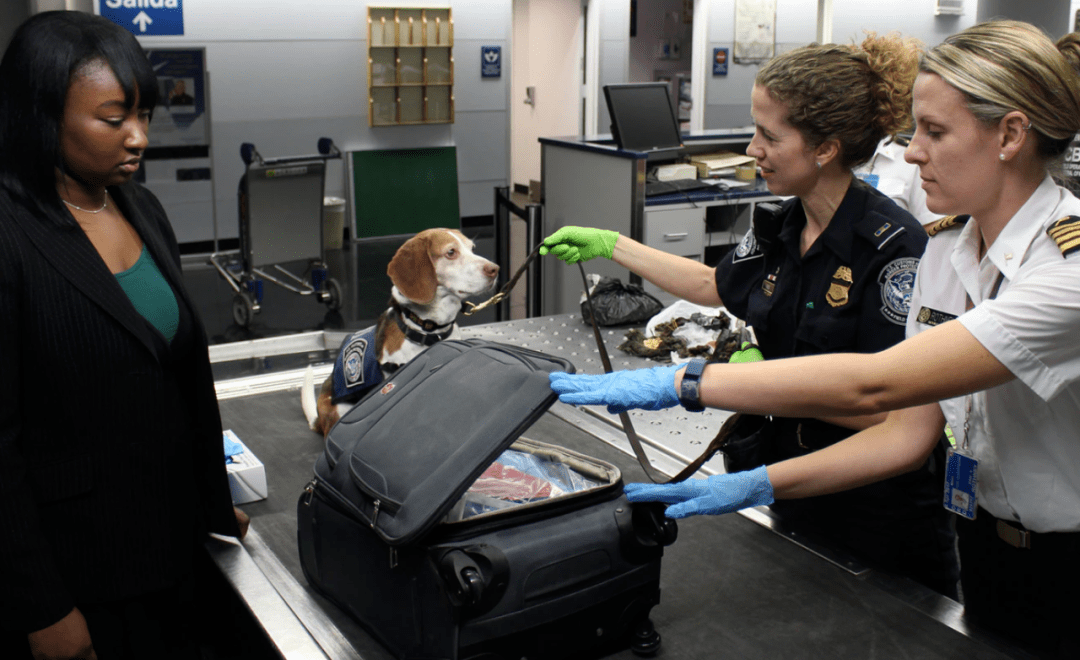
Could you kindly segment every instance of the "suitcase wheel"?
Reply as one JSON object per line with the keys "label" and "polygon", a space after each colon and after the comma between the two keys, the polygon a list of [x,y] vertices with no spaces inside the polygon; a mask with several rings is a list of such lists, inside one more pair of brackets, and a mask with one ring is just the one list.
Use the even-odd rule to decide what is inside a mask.
{"label": "suitcase wheel", "polygon": [[464,592],[466,594],[465,599],[468,603],[474,605],[478,603],[482,600],[484,585],[482,577],[476,569],[470,567],[462,570],[461,577],[465,587]]}
{"label": "suitcase wheel", "polygon": [[660,646],[661,641],[661,637],[653,625],[650,619],[646,618],[635,625],[631,638],[630,647],[632,652],[639,657],[650,657],[656,654]]}
{"label": "suitcase wheel", "polygon": [[673,544],[677,538],[678,531],[677,522],[664,516],[666,507],[657,503],[638,503],[633,506],[633,520],[635,529],[649,541],[663,547]]}
{"label": "suitcase wheel", "polygon": [[493,606],[501,598],[506,586],[509,570],[505,558],[491,546],[479,545],[461,549],[453,549],[442,556],[438,562],[439,572],[446,587],[449,598],[453,606],[468,608],[474,613],[478,613]]}

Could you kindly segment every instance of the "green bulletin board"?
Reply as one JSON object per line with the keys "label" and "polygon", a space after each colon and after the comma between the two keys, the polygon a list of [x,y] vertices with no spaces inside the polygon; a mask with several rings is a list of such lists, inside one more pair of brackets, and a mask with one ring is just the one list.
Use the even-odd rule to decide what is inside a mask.
{"label": "green bulletin board", "polygon": [[413,149],[357,151],[350,153],[352,169],[355,216],[355,234],[357,238],[366,238],[415,233],[431,227],[460,228],[460,214],[455,147]]}

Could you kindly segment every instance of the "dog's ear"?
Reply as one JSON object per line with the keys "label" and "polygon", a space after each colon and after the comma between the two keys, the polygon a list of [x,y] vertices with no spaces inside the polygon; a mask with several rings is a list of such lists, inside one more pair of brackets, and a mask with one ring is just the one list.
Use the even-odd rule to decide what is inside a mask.
{"label": "dog's ear", "polygon": [[437,280],[434,265],[429,254],[431,238],[423,232],[409,240],[398,249],[388,266],[387,273],[395,286],[406,298],[420,304],[427,304],[433,301],[437,291]]}

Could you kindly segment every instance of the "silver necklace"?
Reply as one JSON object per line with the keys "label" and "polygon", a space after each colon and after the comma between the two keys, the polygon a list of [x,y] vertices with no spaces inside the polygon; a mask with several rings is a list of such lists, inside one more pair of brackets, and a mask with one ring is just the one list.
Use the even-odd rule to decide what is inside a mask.
{"label": "silver necklace", "polygon": [[76,205],[62,198],[61,199],[65,204],[77,210],[92,214],[96,214],[102,212],[107,208],[108,202],[108,193],[106,193],[104,201],[101,207],[95,210],[87,209]]}

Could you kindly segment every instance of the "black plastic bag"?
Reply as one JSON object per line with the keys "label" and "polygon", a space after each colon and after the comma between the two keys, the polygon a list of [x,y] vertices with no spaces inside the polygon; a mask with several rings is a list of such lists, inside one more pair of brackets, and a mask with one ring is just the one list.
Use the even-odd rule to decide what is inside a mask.
{"label": "black plastic bag", "polygon": [[[590,290],[593,305],[595,309],[597,324],[601,326],[626,325],[646,322],[662,310],[664,306],[658,299],[644,291],[641,286],[632,284],[623,284],[618,278],[602,277]],[[581,303],[582,317],[587,324],[593,322],[587,299],[583,299]]]}

